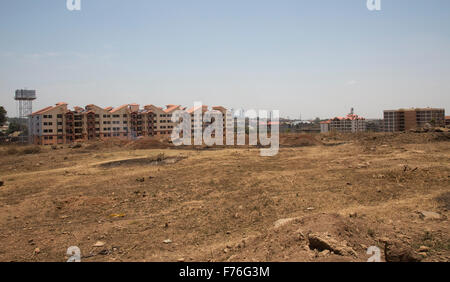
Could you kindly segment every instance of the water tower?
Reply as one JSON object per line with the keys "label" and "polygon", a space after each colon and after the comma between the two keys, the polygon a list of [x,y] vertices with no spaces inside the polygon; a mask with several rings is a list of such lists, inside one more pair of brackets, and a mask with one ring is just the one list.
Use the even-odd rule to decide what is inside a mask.
{"label": "water tower", "polygon": [[32,101],[36,99],[36,90],[26,90],[22,89],[15,91],[15,97],[17,109],[17,113],[19,118],[19,122],[21,125],[21,131],[28,127],[28,132],[23,132],[21,140],[24,143],[26,136],[30,136],[29,132],[30,126],[29,121],[29,117],[32,113]]}

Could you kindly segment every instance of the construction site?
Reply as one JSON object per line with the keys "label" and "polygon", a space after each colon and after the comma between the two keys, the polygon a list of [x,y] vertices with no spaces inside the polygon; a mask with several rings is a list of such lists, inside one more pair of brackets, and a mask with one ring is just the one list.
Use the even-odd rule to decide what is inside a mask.
{"label": "construction site", "polygon": [[226,147],[188,146],[174,147],[167,139],[148,137],[135,140],[113,139],[47,146],[25,145],[1,145],[0,153],[0,261],[68,261],[67,248],[74,246],[80,249],[81,261],[185,261],[237,262],[268,261],[304,261],[308,262],[339,261],[360,262],[369,260],[368,248],[374,246],[380,249],[381,261],[401,261],[448,262],[450,258],[450,226],[448,220],[450,204],[450,133],[444,130],[426,132],[326,134],[281,134],[279,153],[273,157],[261,157],[257,147],[247,146]]}

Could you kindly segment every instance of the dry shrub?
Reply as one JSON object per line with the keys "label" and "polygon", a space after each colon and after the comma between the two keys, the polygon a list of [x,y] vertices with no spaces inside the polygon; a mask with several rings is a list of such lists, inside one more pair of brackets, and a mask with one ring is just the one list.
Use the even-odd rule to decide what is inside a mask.
{"label": "dry shrub", "polygon": [[13,145],[15,146],[9,146],[3,152],[7,155],[18,155],[33,154],[40,153],[41,151],[41,147],[36,145],[26,146],[19,146]]}
{"label": "dry shrub", "polygon": [[7,149],[6,152],[7,155],[14,155],[19,153],[19,150],[15,147],[11,147]]}
{"label": "dry shrub", "polygon": [[22,154],[36,154],[41,152],[41,147],[39,146],[27,146],[22,149]]}

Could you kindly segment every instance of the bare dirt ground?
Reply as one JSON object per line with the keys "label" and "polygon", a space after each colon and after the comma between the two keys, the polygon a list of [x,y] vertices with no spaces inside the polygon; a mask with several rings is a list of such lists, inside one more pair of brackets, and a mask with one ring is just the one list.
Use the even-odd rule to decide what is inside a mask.
{"label": "bare dirt ground", "polygon": [[0,148],[0,234],[0,261],[65,261],[67,247],[77,246],[81,249],[82,261],[368,261],[367,248],[371,246],[380,247],[382,261],[450,261],[449,211],[450,203],[450,138],[448,133],[405,133],[397,134],[318,135],[312,138],[293,134],[282,137],[280,152],[276,157],[260,157],[258,148],[228,148],[174,149],[156,141],[114,142],[89,143],[73,148],[67,146],[32,148],[4,146]]}

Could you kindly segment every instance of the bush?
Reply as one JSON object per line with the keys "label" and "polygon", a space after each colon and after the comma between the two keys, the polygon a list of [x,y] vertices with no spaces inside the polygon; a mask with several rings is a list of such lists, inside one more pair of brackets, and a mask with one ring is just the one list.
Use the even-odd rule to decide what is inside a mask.
{"label": "bush", "polygon": [[34,154],[39,153],[41,152],[41,148],[38,146],[31,146],[24,148],[22,151],[23,154]]}
{"label": "bush", "polygon": [[6,152],[7,155],[14,155],[19,153],[19,149],[18,151],[16,147],[11,147],[7,149]]}

